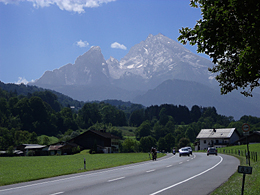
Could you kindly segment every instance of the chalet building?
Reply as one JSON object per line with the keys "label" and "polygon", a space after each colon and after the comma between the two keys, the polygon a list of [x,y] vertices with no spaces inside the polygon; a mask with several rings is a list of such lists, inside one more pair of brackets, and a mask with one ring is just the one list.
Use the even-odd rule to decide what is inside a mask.
{"label": "chalet building", "polygon": [[251,144],[254,143],[260,143],[260,131],[252,131],[254,132],[249,132],[249,134],[246,138],[245,136],[240,139],[236,142],[238,145],[247,144],[247,142]]}
{"label": "chalet building", "polygon": [[119,149],[119,142],[120,138],[104,131],[104,130],[97,131],[95,130],[88,130],[82,134],[68,141],[68,142],[72,143],[77,144],[84,149],[92,149],[94,145],[96,145],[98,149],[98,151],[101,151],[105,153],[117,153]]}
{"label": "chalet building", "polygon": [[201,129],[200,133],[198,134],[197,139],[199,139],[199,144],[197,148],[199,150],[204,150],[208,148],[209,147],[214,147],[218,148],[222,147],[226,147],[226,146],[235,144],[240,138],[240,135],[236,128],[223,128],[221,129]]}

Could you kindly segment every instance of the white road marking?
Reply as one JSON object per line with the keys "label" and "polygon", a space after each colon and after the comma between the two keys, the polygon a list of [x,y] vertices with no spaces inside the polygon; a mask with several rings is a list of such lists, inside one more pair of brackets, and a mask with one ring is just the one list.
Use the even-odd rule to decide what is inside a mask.
{"label": "white road marking", "polygon": [[146,171],[147,173],[155,171],[155,169],[150,170]]}
{"label": "white road marking", "polygon": [[113,179],[107,181],[110,182],[111,182],[123,179],[126,177],[118,177],[120,178],[117,178]]}
{"label": "white road marking", "polygon": [[64,193],[65,192],[56,192],[58,193],[49,194],[52,195],[56,195]]}
{"label": "white road marking", "polygon": [[178,163],[180,164],[184,163],[182,162]]}
{"label": "white road marking", "polygon": [[220,156],[220,161],[216,164],[210,168],[202,172],[187,179],[182,181],[170,186],[160,190],[149,195],[155,195],[167,190],[181,184],[186,182],[199,176],[211,170],[220,164],[223,160],[223,159],[220,155],[219,158]]}
{"label": "white road marking", "polygon": [[169,166],[165,166],[167,167],[171,167],[173,165],[167,165]]}

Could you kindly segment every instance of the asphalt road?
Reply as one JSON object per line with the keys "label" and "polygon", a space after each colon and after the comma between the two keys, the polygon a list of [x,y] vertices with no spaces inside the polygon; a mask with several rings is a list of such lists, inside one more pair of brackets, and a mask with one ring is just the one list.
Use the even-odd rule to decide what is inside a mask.
{"label": "asphalt road", "polygon": [[65,195],[113,195],[122,194],[126,195],[130,194],[139,195],[154,195],[158,194],[163,195],[167,194],[196,195],[207,195],[223,183],[236,171],[239,164],[239,160],[231,156],[221,154],[217,156],[208,156],[204,153],[195,153],[189,157],[181,157],[170,154],[163,158],[157,160],[112,168],[58,177],[30,182],[28,182],[0,187],[0,195],[56,195],[60,194]]}

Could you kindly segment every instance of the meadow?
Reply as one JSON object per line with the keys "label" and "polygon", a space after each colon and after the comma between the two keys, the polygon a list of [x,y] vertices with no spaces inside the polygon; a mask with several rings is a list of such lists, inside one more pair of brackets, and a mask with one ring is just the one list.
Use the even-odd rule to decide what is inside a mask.
{"label": "meadow", "polygon": [[[250,159],[250,166],[253,167],[252,174],[247,174],[245,178],[244,193],[244,195],[259,195],[260,193],[260,144],[249,144],[249,151],[252,152],[257,153],[257,159],[253,156],[251,157],[255,159]],[[225,183],[218,188],[213,192],[209,195],[234,195],[241,194],[242,182],[243,174],[237,172],[231,176],[226,183]],[[235,146],[218,149],[218,153],[223,153],[235,156],[236,157],[240,160],[240,165],[245,166],[249,166],[249,164],[247,164],[246,158],[244,155],[245,150],[247,149],[246,145],[242,145],[238,146]],[[237,151],[240,150],[240,153]]]}
{"label": "meadow", "polygon": [[[148,153],[126,153],[104,154],[95,154],[93,155],[89,154],[87,150],[85,150],[80,153],[73,155],[51,156],[37,156],[15,157],[0,157],[0,186],[5,185],[22,182],[29,181],[63,175],[82,172],[113,167],[134,163],[150,160]],[[86,171],[84,168],[84,158],[86,161]],[[159,152],[158,157],[164,156],[165,155]]]}

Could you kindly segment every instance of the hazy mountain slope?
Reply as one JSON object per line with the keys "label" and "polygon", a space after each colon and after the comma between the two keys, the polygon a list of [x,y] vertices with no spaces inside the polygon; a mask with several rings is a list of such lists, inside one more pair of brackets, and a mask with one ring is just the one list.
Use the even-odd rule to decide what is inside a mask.
{"label": "hazy mountain slope", "polygon": [[[6,91],[11,92],[12,92],[17,95],[27,96],[28,94],[30,95],[36,92],[46,91],[47,90],[39,87],[21,84],[20,85],[8,83],[6,84],[0,81],[0,88]],[[84,104],[84,102],[81,102],[77,100],[75,100],[68,96],[58,92],[57,91],[49,90],[49,91],[57,96],[57,99],[60,104],[64,107],[66,107],[69,105],[78,108],[82,107]]]}
{"label": "hazy mountain slope", "polygon": [[121,89],[113,86],[105,85],[96,86],[76,85],[69,85],[55,86],[51,86],[45,85],[45,88],[50,88],[54,90],[67,95],[74,99],[81,101],[100,101],[108,99],[115,99],[119,100],[128,101],[140,94],[142,94],[145,92],[135,91],[130,91]]}
{"label": "hazy mountain slope", "polygon": [[108,85],[110,82],[110,77],[108,67],[99,47],[92,47],[90,50],[77,58],[74,64],[68,64],[52,71],[46,71],[43,76],[32,84],[39,86],[44,86],[49,85],[50,87],[54,86],[69,85],[86,85],[91,86]]}
{"label": "hazy mountain slope", "polygon": [[195,82],[186,81],[178,80],[167,80],[152,90],[150,90],[146,93],[133,99],[133,102],[136,103],[142,104],[146,106],[155,105],[159,105],[163,103],[178,105],[185,105],[190,108],[194,105],[202,106],[204,107],[213,106],[217,109],[218,113],[224,115],[228,116],[232,116],[237,119],[244,115],[248,115],[249,113],[254,116],[259,116],[260,112],[260,104],[258,100],[260,97],[257,93],[251,100],[252,103],[249,103],[249,101],[245,101],[244,98],[233,94],[224,95],[220,95],[220,92],[213,89],[202,84]]}

